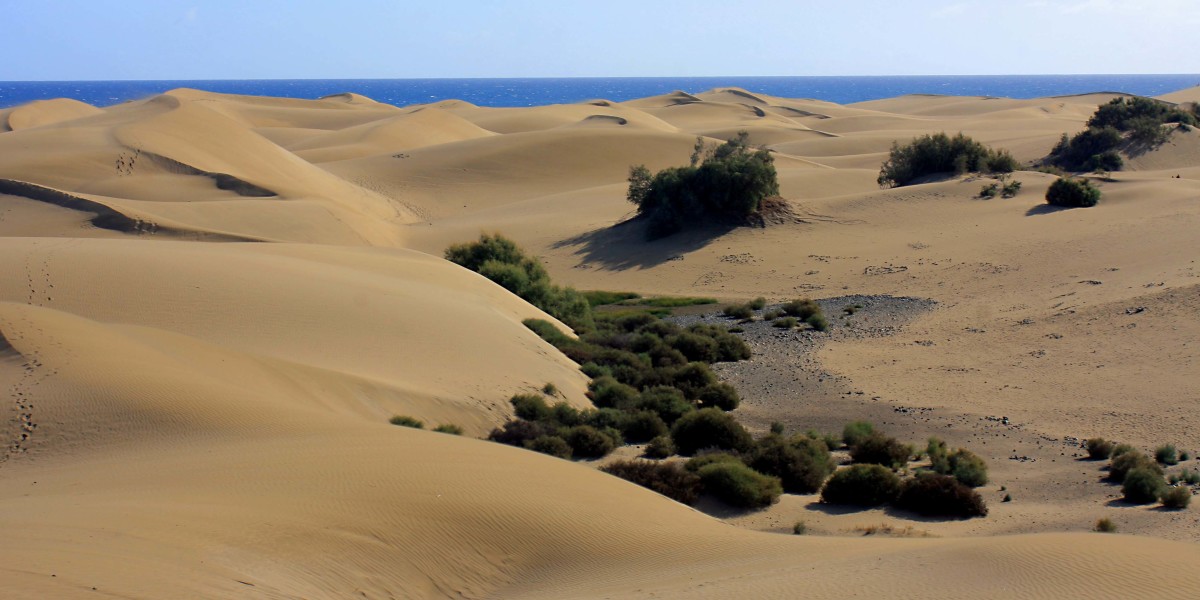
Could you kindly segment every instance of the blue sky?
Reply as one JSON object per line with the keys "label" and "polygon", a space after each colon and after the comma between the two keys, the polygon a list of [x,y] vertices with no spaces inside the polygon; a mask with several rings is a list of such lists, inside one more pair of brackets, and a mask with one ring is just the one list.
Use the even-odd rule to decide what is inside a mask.
{"label": "blue sky", "polygon": [[881,0],[808,2],[800,0],[622,0],[404,1],[161,0],[1,0],[7,25],[0,37],[0,80],[500,77],[798,75],[892,75],[1130,73],[1200,73],[1200,57],[1194,37],[1200,18],[1196,0]]}

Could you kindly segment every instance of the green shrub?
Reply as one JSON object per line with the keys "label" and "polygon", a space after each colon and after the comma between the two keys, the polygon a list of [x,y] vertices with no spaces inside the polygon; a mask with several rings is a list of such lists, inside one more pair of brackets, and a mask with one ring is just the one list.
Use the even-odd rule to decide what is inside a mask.
{"label": "green shrub", "polygon": [[785,425],[781,422],[777,421],[773,421],[770,425],[769,430],[772,435],[782,435],[785,431]]}
{"label": "green shrub", "polygon": [[907,185],[917,179],[925,176],[945,173],[988,172],[1002,173],[1014,171],[1019,165],[1005,150],[996,151],[959,133],[952,138],[942,133],[915,138],[904,147],[894,142],[888,158],[882,165],[877,181],[881,187],[897,187]]}
{"label": "green shrub", "polygon": [[878,506],[894,501],[898,496],[900,489],[900,480],[891,470],[879,465],[855,465],[835,471],[820,493],[822,502],[832,504],[847,504],[861,506]]}
{"label": "green shrub", "polygon": [[714,448],[733,450],[740,452],[748,451],[753,446],[753,440],[743,426],[727,413],[716,408],[705,408],[685,414],[676,421],[671,430],[671,436],[679,455],[691,456],[701,449]]}
{"label": "green shrub", "polygon": [[1144,504],[1155,502],[1166,487],[1166,483],[1161,472],[1148,468],[1139,466],[1129,470],[1123,479],[1122,491],[1125,501],[1135,504]]}
{"label": "green shrub", "polygon": [[740,403],[740,397],[734,387],[724,383],[715,383],[702,388],[697,395],[697,399],[701,407],[714,407],[726,411],[736,410]]}
{"label": "green shrub", "polygon": [[1052,205],[1064,207],[1094,207],[1100,199],[1102,193],[1087,180],[1060,178],[1051,184],[1045,196],[1046,202]]}
{"label": "green shrub", "polygon": [[905,465],[912,454],[912,448],[891,437],[875,432],[860,440],[850,448],[850,455],[852,460],[857,463],[876,464],[891,468],[899,468]]}
{"label": "green shrub", "polygon": [[701,391],[710,386],[718,383],[716,376],[706,364],[697,362],[692,362],[680,367],[662,371],[667,384],[673,386],[683,393],[686,398],[694,400],[698,398]]}
{"label": "green shrub", "polygon": [[701,489],[701,477],[680,467],[678,463],[664,463],[636,460],[615,462],[605,466],[600,470],[649,489],[683,504],[691,505],[695,503]]}
{"label": "green shrub", "polygon": [[688,332],[709,337],[717,343],[717,351],[716,358],[711,362],[732,362],[749,359],[751,355],[750,349],[741,338],[733,334],[732,330],[717,325],[703,324],[694,324],[688,328]]}
{"label": "green shrub", "polygon": [[823,482],[833,470],[834,465],[828,450],[822,442],[801,436],[788,440],[778,435],[771,435],[758,442],[747,458],[746,463],[755,470],[761,473],[778,477],[785,492],[801,494],[813,493],[820,489]]}
{"label": "green shrub", "polygon": [[779,309],[771,309],[764,312],[762,316],[764,321],[775,321],[784,316],[783,310]]}
{"label": "green shrub", "polygon": [[931,469],[935,472],[941,474],[949,474],[951,471],[948,448],[945,442],[939,438],[935,437],[930,437],[927,442],[926,453],[930,460],[931,464]]}
{"label": "green shrub", "polygon": [[1110,533],[1114,533],[1118,530],[1116,524],[1109,518],[1105,517],[1105,518],[1098,519],[1094,527],[1095,532]]}
{"label": "green shrub", "polygon": [[638,299],[642,297],[639,294],[630,292],[617,292],[596,290],[594,291],[584,291],[580,292],[592,307],[616,304],[628,300]]}
{"label": "green shrub", "polygon": [[1191,491],[1187,487],[1181,486],[1176,486],[1169,488],[1162,492],[1160,499],[1164,508],[1180,510],[1179,509],[1186,509],[1190,502],[1192,495]]}
{"label": "green shrub", "polygon": [[587,425],[568,428],[561,435],[571,447],[573,456],[580,458],[600,458],[612,452],[620,442],[614,441],[613,437]]}
{"label": "green shrub", "polygon": [[751,509],[766,507],[777,501],[782,492],[779,479],[761,474],[739,462],[719,462],[702,467],[698,472],[704,491],[732,506]]}
{"label": "green shrub", "polygon": [[809,326],[818,331],[825,332],[828,328],[828,322],[824,315],[818,313],[810,316],[804,320]]}
{"label": "green shrub", "polygon": [[419,429],[423,429],[425,424],[421,421],[413,417],[404,415],[397,415],[390,418],[389,422],[393,425],[401,426]]}
{"label": "green shrub", "polygon": [[1007,198],[1015,197],[1019,192],[1022,186],[1020,181],[1013,180],[1005,184],[1002,189],[1001,192],[1002,197]]}
{"label": "green shrub", "polygon": [[686,461],[683,467],[692,472],[697,473],[703,468],[712,464],[730,462],[742,464],[742,460],[739,457],[727,452],[713,451],[705,451]]}
{"label": "green shrub", "polygon": [[525,446],[527,442],[531,441],[545,435],[551,435],[555,434],[555,428],[542,423],[522,420],[513,420],[506,423],[503,427],[493,429],[488,436],[489,440],[513,446]]}
{"label": "green shrub", "polygon": [[796,327],[799,322],[796,317],[785,317],[774,320],[772,324],[774,327],[782,329],[791,329]]}
{"label": "green shrub", "polygon": [[623,409],[635,405],[639,398],[638,391],[632,387],[619,382],[611,376],[602,376],[590,381],[588,396],[597,407],[604,408],[614,408]]}
{"label": "green shrub", "polygon": [[874,427],[871,423],[864,421],[855,421],[845,425],[843,429],[842,440],[845,445],[851,447],[875,433]]}
{"label": "green shrub", "polygon": [[1187,461],[1191,459],[1191,454],[1187,451],[1182,451],[1179,456],[1179,460],[1182,461]]}
{"label": "green shrub", "polygon": [[1114,459],[1123,454],[1137,450],[1131,445],[1122,443],[1114,446],[1110,455],[1110,459]]}
{"label": "green shrub", "polygon": [[442,424],[433,429],[433,431],[441,433],[445,433],[455,435],[462,435],[463,429],[459,426],[452,424]]}
{"label": "green shrub", "polygon": [[586,416],[575,408],[565,402],[557,402],[551,408],[550,420],[560,425],[569,427],[582,424]]}
{"label": "green shrub", "polygon": [[646,410],[639,410],[629,413],[624,421],[618,428],[626,441],[635,444],[648,442],[658,437],[666,435],[669,430],[666,424],[655,412]]}
{"label": "green shrub", "polygon": [[558,393],[558,389],[556,385],[548,381],[541,389],[542,393],[549,396],[553,396]]}
{"label": "green shrub", "polygon": [[1179,460],[1177,449],[1174,445],[1167,444],[1158,447],[1155,452],[1155,458],[1158,463],[1166,465],[1174,465],[1178,464]]}
{"label": "green shrub", "polygon": [[1112,127],[1091,127],[1069,139],[1065,133],[1046,159],[1050,164],[1073,171],[1090,171],[1102,168],[1110,171],[1122,169],[1123,162],[1115,149],[1124,141],[1120,131]]}
{"label": "green shrub", "polygon": [[675,447],[669,435],[660,435],[651,440],[647,446],[645,452],[646,457],[658,459],[665,459],[675,454]]}
{"label": "green shrub", "polygon": [[766,305],[766,299],[763,297],[758,297],[748,303],[749,307],[754,310],[759,310],[763,309]]}
{"label": "green shrub", "polygon": [[453,245],[446,249],[444,256],[448,260],[480,274],[558,319],[573,329],[584,331],[592,329],[594,324],[591,308],[586,297],[572,288],[561,288],[552,284],[549,275],[537,260],[528,256],[513,241],[496,234],[492,235],[482,234],[477,242]]}
{"label": "green shrub", "polygon": [[[739,132],[738,137],[730,140],[706,154],[702,150],[694,156],[691,166],[667,168],[653,175],[643,166],[634,166],[630,172],[627,199],[637,206],[638,215],[648,221],[648,234],[652,239],[669,235],[694,224],[715,222],[739,224],[760,211],[764,200],[779,193],[773,159],[767,149],[751,150],[746,132]],[[702,148],[703,140],[698,138],[698,148]]]}
{"label": "green shrub", "polygon": [[732,305],[726,306],[723,310],[723,314],[728,317],[741,320],[745,320],[753,318],[753,310],[747,305],[741,304],[743,305]]}
{"label": "green shrub", "polygon": [[965,518],[987,515],[988,511],[985,503],[978,493],[949,476],[928,472],[922,472],[903,483],[895,505],[899,507],[926,516]]}
{"label": "green shrub", "polygon": [[686,400],[682,392],[671,386],[656,386],[643,391],[635,406],[637,409],[651,411],[658,415],[667,425],[672,425],[681,417],[695,409],[694,405]]}
{"label": "green shrub", "polygon": [[548,435],[543,435],[528,441],[523,446],[530,450],[568,460],[572,458],[573,450],[569,443],[560,437]]}
{"label": "green shrub", "polygon": [[792,531],[794,535],[804,535],[807,531],[807,527],[804,521],[797,521],[794,525]]}
{"label": "green shrub", "polygon": [[1086,440],[1085,445],[1089,459],[1096,460],[1106,460],[1112,456],[1115,445],[1113,442],[1098,437]]}
{"label": "green shrub", "polygon": [[1134,469],[1142,468],[1157,472],[1161,476],[1162,470],[1155,461],[1141,452],[1136,450],[1131,450],[1118,454],[1114,453],[1110,463],[1108,478],[1115,482],[1123,482],[1126,478],[1128,473]]}
{"label": "green shrub", "polygon": [[782,305],[781,308],[786,315],[798,318],[798,319],[805,320],[814,315],[821,314],[821,308],[816,302],[810,299],[805,298],[790,301]]}
{"label": "green shrub", "polygon": [[688,361],[716,362],[718,355],[718,345],[716,340],[711,337],[690,332],[682,332],[665,338],[664,342],[680,352]]}
{"label": "green shrub", "polygon": [[540,396],[529,394],[519,394],[514,396],[509,400],[518,418],[530,421],[545,421],[550,419],[552,412],[550,407],[546,404],[544,399]]}
{"label": "green shrub", "polygon": [[979,198],[993,198],[998,195],[999,191],[999,184],[995,183],[991,183],[983,186],[979,194]]}
{"label": "green shrub", "polygon": [[959,449],[948,456],[949,474],[960,482],[970,487],[979,487],[986,484],[988,480],[986,464],[982,458],[965,449]]}

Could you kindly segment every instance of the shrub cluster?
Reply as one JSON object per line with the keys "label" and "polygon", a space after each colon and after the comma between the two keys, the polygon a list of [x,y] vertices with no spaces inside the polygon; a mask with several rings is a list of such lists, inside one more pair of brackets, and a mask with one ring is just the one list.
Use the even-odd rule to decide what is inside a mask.
{"label": "shrub cluster", "polygon": [[941,133],[914,138],[909,144],[902,146],[894,142],[889,157],[882,165],[877,181],[881,187],[897,187],[907,185],[919,178],[933,174],[979,172],[1009,173],[1017,169],[1019,163],[1005,150],[996,151],[960,133],[952,137]]}
{"label": "shrub cluster", "polygon": [[1105,460],[1109,459],[1113,452],[1115,445],[1113,442],[1098,437],[1086,440],[1085,447],[1089,458],[1093,460]]}
{"label": "shrub cluster", "polygon": [[1122,169],[1123,162],[1117,150],[1128,138],[1132,143],[1146,146],[1153,146],[1165,142],[1170,132],[1162,127],[1169,122],[1195,126],[1200,123],[1200,119],[1195,112],[1188,112],[1168,103],[1145,97],[1121,97],[1100,106],[1087,123],[1087,129],[1070,138],[1065,133],[1046,159],[1047,163],[1072,171],[1113,171]]}
{"label": "shrub cluster", "polygon": [[1051,184],[1045,196],[1046,202],[1052,205],[1066,207],[1093,207],[1098,203],[1102,193],[1086,179],[1060,178]]}
{"label": "shrub cluster", "polygon": [[652,239],[669,235],[695,224],[716,222],[740,224],[759,212],[765,199],[778,195],[779,191],[773,159],[767,149],[751,149],[746,132],[739,132],[739,136],[707,151],[703,139],[699,137],[690,166],[669,168],[652,175],[644,165],[631,167],[627,199],[637,206],[638,214],[648,220],[648,234]]}
{"label": "shrub cluster", "polygon": [[700,468],[697,472],[705,491],[712,494],[729,505],[749,509],[762,508],[770,505],[777,501],[782,492],[779,478],[764,475],[752,469],[741,462],[729,461],[719,461]]}
{"label": "shrub cluster", "polygon": [[858,464],[836,471],[826,484],[821,493],[822,502],[833,504],[845,504],[870,507],[888,504],[895,501],[900,491],[901,485],[900,479],[891,469],[875,464]]}
{"label": "shrub cluster", "polygon": [[586,331],[593,328],[592,312],[587,297],[572,288],[553,285],[544,267],[534,258],[527,256],[513,241],[496,234],[492,235],[482,234],[478,241],[450,246],[445,252],[445,259],[477,272],[561,321],[576,331]]}
{"label": "shrub cluster", "polygon": [[897,507],[927,516],[952,517],[968,518],[987,515],[988,511],[985,503],[979,494],[953,477],[930,472],[919,472],[916,476],[903,483],[896,501]]}
{"label": "shrub cluster", "polygon": [[562,458],[600,458],[625,442],[625,436],[646,435],[643,430],[648,430],[656,435],[666,431],[666,425],[655,415],[630,415],[616,411],[594,410],[580,411],[562,401],[548,406],[543,397],[531,394],[518,394],[510,400],[518,417],[491,432],[488,439],[498,442],[522,447]]}
{"label": "shrub cluster", "polygon": [[961,483],[970,487],[979,487],[986,484],[988,480],[986,463],[981,457],[965,449],[961,448],[949,453],[944,441],[935,437],[929,439],[926,451],[931,463],[931,470],[935,473],[952,476]]}
{"label": "shrub cluster", "polygon": [[700,476],[683,468],[677,463],[664,463],[636,460],[614,462],[602,468],[603,471],[647,488],[684,504],[691,505],[695,503],[702,489]]}
{"label": "shrub cluster", "polygon": [[855,443],[850,445],[850,457],[856,463],[881,465],[890,468],[899,468],[906,465],[913,452],[912,447],[902,443],[895,439],[878,432],[873,432],[859,439]]}

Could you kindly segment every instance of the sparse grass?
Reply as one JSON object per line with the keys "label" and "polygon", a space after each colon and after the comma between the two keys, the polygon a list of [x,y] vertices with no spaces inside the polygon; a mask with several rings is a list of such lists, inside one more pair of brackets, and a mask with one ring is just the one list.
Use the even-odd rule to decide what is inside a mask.
{"label": "sparse grass", "polygon": [[591,291],[582,291],[581,293],[586,299],[591,307],[616,304],[624,301],[642,298],[639,294],[631,292],[621,292],[597,290]]}
{"label": "sparse grass", "polygon": [[554,396],[558,393],[558,389],[556,385],[548,381],[541,389],[542,393],[549,396]]}
{"label": "sparse grass", "polygon": [[748,303],[749,307],[754,310],[759,310],[763,309],[766,305],[766,299],[763,297],[758,297]]}
{"label": "sparse grass", "polygon": [[1116,524],[1108,517],[1105,517],[1097,520],[1094,526],[1094,531],[1104,533],[1115,533],[1118,529]]}
{"label": "sparse grass", "polygon": [[783,317],[774,320],[772,324],[775,327],[781,329],[792,329],[798,326],[799,322],[796,317]]}
{"label": "sparse grass", "polygon": [[397,415],[390,418],[389,422],[393,425],[401,426],[419,429],[424,429],[424,423],[420,420],[410,416],[404,415]]}
{"label": "sparse grass", "polygon": [[793,526],[792,531],[794,535],[803,535],[807,533],[807,524],[803,521],[797,521]]}
{"label": "sparse grass", "polygon": [[441,424],[433,429],[434,432],[445,433],[455,435],[463,435],[463,430],[460,426],[453,424]]}
{"label": "sparse grass", "polygon": [[864,525],[855,526],[852,531],[860,533],[864,536],[882,535],[891,537],[908,538],[923,538],[934,537],[928,532],[923,530],[919,530],[910,525],[902,527],[898,527],[888,523],[880,523],[882,524]]}

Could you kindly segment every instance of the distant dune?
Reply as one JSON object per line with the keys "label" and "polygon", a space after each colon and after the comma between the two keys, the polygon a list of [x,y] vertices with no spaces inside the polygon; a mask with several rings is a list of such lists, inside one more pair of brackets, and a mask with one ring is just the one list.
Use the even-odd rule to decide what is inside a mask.
{"label": "distant dune", "polygon": [[[1050,210],[1042,198],[1055,176],[1030,170],[1013,174],[1023,187],[1014,199],[979,200],[982,177],[945,178],[884,190],[875,179],[892,143],[930,132],[964,133],[1028,162],[1044,157],[1063,134],[1074,134],[1110,93],[1028,100],[917,95],[847,105],[722,88],[626,101],[500,109],[455,101],[396,108],[350,92],[313,101],[224,95],[186,89],[102,109],[62,98],[0,111],[0,385],[9,408],[0,467],[0,525],[6,533],[0,580],[6,598],[729,598],[1193,598],[1188,575],[1200,570],[1196,506],[1181,513],[1121,505],[1100,464],[1080,460],[1079,440],[1098,435],[1151,449],[1162,442],[1200,451],[1200,293],[1200,132],[1180,131],[1101,181],[1102,204],[1087,210]],[[513,414],[507,398],[552,383],[560,400],[586,408],[586,376],[521,322],[548,316],[495,284],[439,258],[446,246],[501,231],[541,258],[556,281],[581,288],[742,300],[877,294],[930,299],[937,305],[909,323],[823,341],[777,358],[779,386],[746,386],[738,416],[760,435],[772,420],[825,429],[867,416],[914,443],[934,434],[978,451],[991,464],[987,519],[921,522],[885,510],[837,511],[792,494],[761,512],[697,511],[581,464],[478,440]],[[630,165],[659,169],[687,163],[697,136],[719,142],[741,131],[771,150],[795,221],[764,228],[688,232],[649,243],[619,223],[634,215],[624,195]],[[465,428],[462,437],[391,426],[393,414]],[[885,522],[921,534],[904,539],[862,535],[865,527]],[[1090,533],[1100,516],[1119,522],[1121,535]],[[1170,102],[1200,101],[1196,88],[1162,96]],[[796,521],[807,522],[810,536],[790,535]]]}

